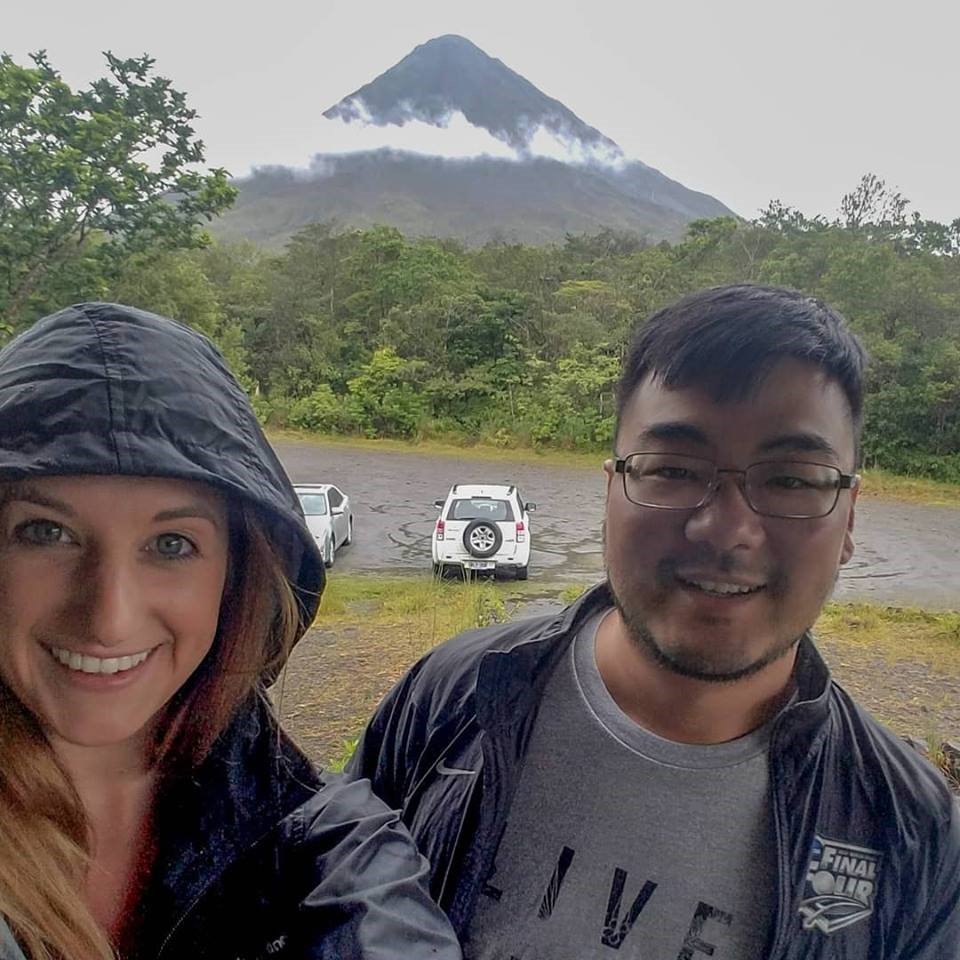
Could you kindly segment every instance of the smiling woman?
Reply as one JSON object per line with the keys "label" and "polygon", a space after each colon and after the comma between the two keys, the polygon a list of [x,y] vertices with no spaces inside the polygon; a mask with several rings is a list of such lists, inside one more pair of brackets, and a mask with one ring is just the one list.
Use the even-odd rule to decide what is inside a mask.
{"label": "smiling woman", "polygon": [[118,305],[85,304],[47,318],[0,352],[0,916],[29,960],[180,957],[460,957],[452,932],[425,892],[426,867],[397,818],[363,787],[322,777],[280,730],[264,693],[315,614],[324,581],[323,566],[288,480],[260,430],[247,399],[206,339],[171,321]]}

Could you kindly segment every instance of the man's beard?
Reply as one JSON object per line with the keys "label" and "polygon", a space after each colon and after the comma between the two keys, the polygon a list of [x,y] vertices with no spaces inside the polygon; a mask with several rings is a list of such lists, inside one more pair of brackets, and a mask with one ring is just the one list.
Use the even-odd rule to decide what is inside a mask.
{"label": "man's beard", "polygon": [[[631,640],[659,666],[677,675],[713,683],[732,683],[753,675],[785,656],[794,648],[805,631],[797,636],[778,639],[755,660],[738,665],[718,663],[717,658],[681,644],[673,651],[664,649],[647,625],[645,616],[638,610],[632,610],[618,596],[616,586],[608,571],[608,580],[614,601]],[[655,606],[665,602],[669,591],[677,589],[675,572],[678,562],[672,559],[664,559],[657,565],[658,596],[653,602]],[[773,599],[784,594],[786,587],[786,575],[781,571],[771,575],[767,580],[765,589]],[[733,569],[733,564],[722,559],[713,565],[722,570]],[[710,631],[707,624],[703,630]]]}

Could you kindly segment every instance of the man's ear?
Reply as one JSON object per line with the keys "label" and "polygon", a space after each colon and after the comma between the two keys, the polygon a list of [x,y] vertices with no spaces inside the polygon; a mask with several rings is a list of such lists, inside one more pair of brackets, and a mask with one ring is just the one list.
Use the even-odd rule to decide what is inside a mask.
{"label": "man's ear", "polygon": [[606,494],[609,498],[610,490],[610,486],[615,476],[614,463],[613,458],[608,458],[603,463],[603,470],[606,475]]}
{"label": "man's ear", "polygon": [[853,533],[855,521],[855,511],[856,501],[860,491],[859,483],[850,489],[850,501],[848,518],[840,559],[840,565],[846,564],[853,556],[855,549],[855,544],[853,538]]}

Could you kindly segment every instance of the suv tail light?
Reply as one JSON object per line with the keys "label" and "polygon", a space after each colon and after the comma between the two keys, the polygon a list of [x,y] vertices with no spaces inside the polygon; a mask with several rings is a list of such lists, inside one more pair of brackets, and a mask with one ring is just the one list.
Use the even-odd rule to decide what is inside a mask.
{"label": "suv tail light", "polygon": [[438,519],[436,526],[435,536],[437,540],[444,540],[445,523],[442,519]]}
{"label": "suv tail light", "polygon": [[516,542],[524,542],[526,538],[525,529],[525,525],[523,521],[516,521]]}

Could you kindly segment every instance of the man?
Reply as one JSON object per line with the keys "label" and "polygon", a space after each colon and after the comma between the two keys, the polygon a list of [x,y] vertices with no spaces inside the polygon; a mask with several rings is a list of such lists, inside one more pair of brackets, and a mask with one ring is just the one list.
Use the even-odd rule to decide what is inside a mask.
{"label": "man", "polygon": [[661,311],[639,330],[627,356],[618,392],[615,456],[606,462],[605,560],[608,577],[562,613],[466,633],[426,655],[386,698],[366,731],[350,769],[399,809],[433,867],[432,890],[460,933],[468,960],[579,960],[615,956],[653,960],[805,958],[956,960],[960,955],[960,815],[939,773],[861,711],[832,680],[808,635],[853,547],[864,355],[857,341],[829,306],[788,290],[735,285],[701,292]]}

